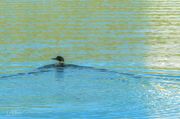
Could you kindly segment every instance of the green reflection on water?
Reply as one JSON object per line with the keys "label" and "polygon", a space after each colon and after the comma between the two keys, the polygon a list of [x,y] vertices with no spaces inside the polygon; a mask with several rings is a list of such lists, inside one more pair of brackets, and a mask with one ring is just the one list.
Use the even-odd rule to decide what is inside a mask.
{"label": "green reflection on water", "polygon": [[22,72],[18,70],[34,69],[41,64],[48,63],[49,58],[59,55],[63,55],[67,60],[67,62],[76,64],[115,69],[122,69],[137,71],[147,68],[154,69],[173,69],[178,70],[180,66],[179,56],[177,51],[180,51],[178,45],[179,41],[178,30],[179,23],[178,21],[179,15],[178,13],[179,9],[175,2],[154,0],[152,1],[147,0],[125,1],[114,0],[100,1],[95,0],[89,1],[61,1],[63,0],[40,1],[28,0],[30,1],[16,0],[12,1],[8,0],[0,3],[0,50],[0,63],[1,61],[0,74],[7,73]]}

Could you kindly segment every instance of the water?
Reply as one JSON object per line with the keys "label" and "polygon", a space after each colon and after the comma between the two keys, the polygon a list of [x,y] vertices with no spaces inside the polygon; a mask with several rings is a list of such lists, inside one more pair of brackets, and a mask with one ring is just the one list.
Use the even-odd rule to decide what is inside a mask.
{"label": "water", "polygon": [[[153,118],[174,119],[180,117],[179,111],[179,105],[180,101],[179,92],[180,47],[179,34],[180,2],[176,0],[168,1],[156,0],[112,1],[108,0],[104,1],[88,1],[84,0],[80,1],[44,0],[43,1],[37,0],[13,0],[0,1],[0,76],[5,76],[25,72],[37,71],[36,68],[49,64],[54,63],[50,58],[60,55],[64,56],[67,63],[75,64],[83,66],[91,66],[97,69],[78,68],[66,68],[63,70],[51,69],[46,72],[41,72],[34,74],[28,74],[0,79],[0,117],[4,119],[41,118],[47,119],[52,118],[73,118],[92,119],[97,118],[101,119],[118,118],[133,118],[142,119]],[[99,68],[107,69],[107,71],[96,70]],[[115,71],[120,73],[111,72]]]}

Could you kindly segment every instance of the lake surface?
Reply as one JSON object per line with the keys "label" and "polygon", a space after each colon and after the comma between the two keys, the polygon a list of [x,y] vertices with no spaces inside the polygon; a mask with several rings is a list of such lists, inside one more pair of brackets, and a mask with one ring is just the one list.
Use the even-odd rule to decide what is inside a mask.
{"label": "lake surface", "polygon": [[[180,88],[179,84],[180,76],[180,21],[180,2],[177,0],[135,0],[131,1],[119,0],[106,0],[102,1],[92,0],[93,1],[83,0],[79,1],[75,0],[66,1],[60,0],[5,0],[0,2],[0,77],[24,72],[27,74],[4,78],[0,78],[0,118],[9,118],[28,119],[39,118],[48,119],[52,118],[63,119],[73,118],[92,119],[96,118],[100,119],[121,118],[146,119],[153,118],[174,119],[180,117],[180,109],[179,105],[180,101]],[[54,62],[49,59],[58,55],[62,55],[65,59],[67,63],[85,66],[85,68],[81,68],[49,69],[45,72],[39,72],[37,68]],[[39,73],[31,74],[27,73],[32,71]],[[95,67],[91,69],[86,68],[86,66]],[[97,69],[107,69],[105,71]]]}

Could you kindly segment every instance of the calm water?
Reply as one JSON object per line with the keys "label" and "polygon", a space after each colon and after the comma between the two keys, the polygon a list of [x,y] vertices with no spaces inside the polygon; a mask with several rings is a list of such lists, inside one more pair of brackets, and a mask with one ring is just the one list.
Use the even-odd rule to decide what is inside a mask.
{"label": "calm water", "polygon": [[180,29],[180,2],[177,0],[135,0],[131,1],[119,0],[106,0],[102,1],[92,0],[70,1],[58,0],[1,0],[0,5],[0,77],[23,72],[37,71],[36,68],[49,64],[55,63],[49,59],[58,55],[64,56],[67,63],[106,69],[110,71],[115,71],[119,73],[83,68],[66,68],[63,70],[51,69],[46,72],[42,72],[0,79],[0,118],[15,119],[13,118],[24,119],[41,118],[45,119],[56,118],[92,119],[96,118],[103,119],[115,119],[120,118],[124,119],[135,118],[152,119],[156,118],[171,119],[180,118],[180,96],[179,92],[180,88],[179,84],[180,76]]}

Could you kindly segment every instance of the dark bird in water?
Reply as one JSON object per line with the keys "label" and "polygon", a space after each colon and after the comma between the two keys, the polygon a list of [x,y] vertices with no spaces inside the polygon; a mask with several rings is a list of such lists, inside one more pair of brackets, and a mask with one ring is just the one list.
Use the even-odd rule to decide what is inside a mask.
{"label": "dark bird in water", "polygon": [[43,69],[54,68],[61,68],[65,67],[64,61],[65,62],[64,58],[62,56],[58,56],[54,58],[50,58],[53,60],[59,61],[55,64],[52,64],[46,65],[42,67],[37,68],[39,69]]}
{"label": "dark bird in water", "polygon": [[54,58],[50,58],[53,60],[59,61],[55,64],[52,64],[46,65],[42,67],[37,68],[40,69],[56,68],[63,68],[67,67],[65,68],[70,67],[77,68],[82,67],[84,66],[80,66],[72,64],[65,64],[65,61],[63,57],[62,56],[58,56]]}
{"label": "dark bird in water", "polygon": [[56,58],[52,58],[53,60],[57,60],[58,62],[58,64],[55,64],[60,67],[64,67],[64,58],[61,56],[57,56]]}

